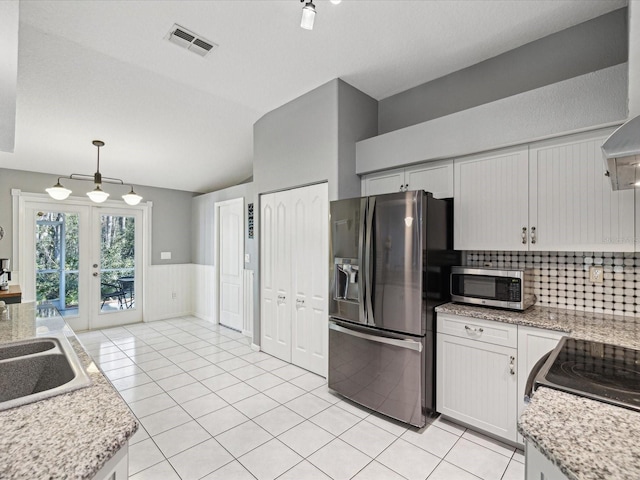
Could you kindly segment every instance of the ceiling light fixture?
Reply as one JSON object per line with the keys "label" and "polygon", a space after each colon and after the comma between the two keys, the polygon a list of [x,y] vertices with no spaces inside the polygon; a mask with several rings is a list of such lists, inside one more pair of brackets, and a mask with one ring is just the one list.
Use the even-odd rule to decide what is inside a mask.
{"label": "ceiling light fixture", "polygon": [[[312,0],[308,0],[310,1],[306,2],[302,10],[301,24],[301,28],[308,30],[312,30],[313,28],[316,13],[315,6]],[[305,0],[300,0],[301,4],[305,2]]]}
{"label": "ceiling light fixture", "polygon": [[[96,171],[93,175],[83,174],[72,174],[67,177],[59,177],[57,183],[52,187],[46,189],[47,193],[54,199],[59,200],[66,200],[73,191],[64,187],[60,182],[60,178],[67,178],[73,180],[93,181],[96,187],[91,191],[87,192],[87,196],[95,203],[103,203],[109,197],[109,193],[103,191],[101,187],[103,183],[108,183],[125,185],[121,179],[107,177],[103,177],[100,173],[99,169],[100,161],[100,148],[106,144],[102,141],[98,140],[93,140],[93,145],[97,147],[97,167]],[[139,204],[142,199],[142,197],[134,192],[132,185],[131,190],[128,194],[122,195],[123,200],[128,204],[133,206]]]}
{"label": "ceiling light fixture", "polygon": [[330,3],[335,4],[333,5],[337,5],[340,4],[342,0],[330,0]]}

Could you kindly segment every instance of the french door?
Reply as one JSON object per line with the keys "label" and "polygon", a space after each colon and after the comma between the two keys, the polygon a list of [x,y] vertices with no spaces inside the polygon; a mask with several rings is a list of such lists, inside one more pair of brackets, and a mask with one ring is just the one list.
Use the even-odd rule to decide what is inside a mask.
{"label": "french door", "polygon": [[142,210],[107,206],[96,206],[73,202],[33,201],[26,200],[23,205],[24,227],[20,249],[21,279],[25,301],[48,302],[54,304],[74,331],[103,328],[142,321]]}

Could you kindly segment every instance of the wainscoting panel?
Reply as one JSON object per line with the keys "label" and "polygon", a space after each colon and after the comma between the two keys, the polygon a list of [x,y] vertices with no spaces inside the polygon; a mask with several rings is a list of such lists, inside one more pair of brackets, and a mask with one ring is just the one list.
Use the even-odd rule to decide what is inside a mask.
{"label": "wainscoting panel", "polygon": [[214,323],[218,323],[217,314],[216,289],[217,289],[215,267],[211,265],[206,265],[192,264],[193,277],[192,296],[193,315],[197,317]]}
{"label": "wainscoting panel", "polygon": [[193,305],[193,278],[194,264],[173,264],[171,265],[153,265],[149,267],[145,285],[145,321],[168,319],[173,317],[190,315],[194,312]]}

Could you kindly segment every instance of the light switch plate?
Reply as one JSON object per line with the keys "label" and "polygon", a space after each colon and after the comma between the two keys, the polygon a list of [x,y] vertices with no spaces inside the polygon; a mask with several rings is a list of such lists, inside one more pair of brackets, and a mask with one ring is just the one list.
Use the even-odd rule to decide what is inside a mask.
{"label": "light switch plate", "polygon": [[604,280],[603,275],[604,274],[602,266],[591,266],[589,269],[589,280],[594,283],[603,283]]}
{"label": "light switch plate", "polygon": [[160,257],[161,260],[170,260],[171,258],[171,252],[161,252]]}
{"label": "light switch plate", "polygon": [[250,254],[245,254],[244,257],[244,262],[246,263],[250,263]]}

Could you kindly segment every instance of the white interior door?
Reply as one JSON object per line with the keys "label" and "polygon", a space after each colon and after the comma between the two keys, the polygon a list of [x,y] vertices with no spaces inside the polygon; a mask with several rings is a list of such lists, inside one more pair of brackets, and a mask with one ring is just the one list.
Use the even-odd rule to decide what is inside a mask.
{"label": "white interior door", "polygon": [[328,185],[324,183],[291,190],[292,216],[291,228],[292,276],[292,292],[295,297],[295,306],[293,312],[292,335],[292,363],[323,376],[327,374],[328,326],[328,211]]}
{"label": "white interior door", "polygon": [[230,328],[241,331],[243,326],[243,278],[244,230],[244,201],[242,197],[232,200],[216,203],[218,250],[217,261],[219,280],[219,318],[219,323]]}
{"label": "white interior door", "polygon": [[289,293],[290,281],[289,191],[272,194],[261,195],[260,205],[261,209],[261,270],[261,347],[265,352],[287,361],[291,362],[291,317]]}

